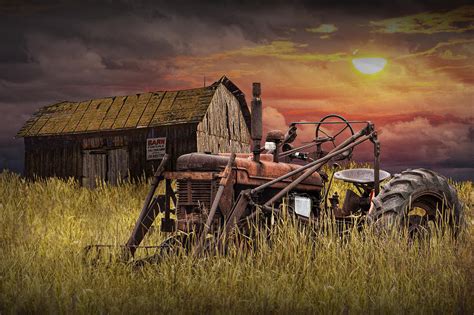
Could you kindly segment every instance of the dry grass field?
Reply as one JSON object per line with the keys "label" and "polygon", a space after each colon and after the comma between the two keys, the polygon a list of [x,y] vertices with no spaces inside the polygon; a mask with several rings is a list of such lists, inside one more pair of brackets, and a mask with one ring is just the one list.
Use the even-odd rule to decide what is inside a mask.
{"label": "dry grass field", "polygon": [[[331,232],[317,237],[309,230],[297,229],[291,220],[278,221],[271,232],[271,243],[257,240],[257,246],[246,249],[235,247],[225,256],[219,255],[197,259],[183,254],[178,257],[171,257],[160,264],[137,269],[121,263],[92,266],[82,261],[82,249],[88,243],[122,244],[126,241],[137,217],[148,187],[145,183],[137,185],[125,183],[118,187],[102,186],[95,190],[80,188],[75,182],[52,179],[44,181],[29,182],[12,173],[1,173],[0,178],[0,313],[155,313],[290,313],[447,313],[474,314],[474,219],[472,202],[473,186],[471,182],[457,183],[459,194],[466,206],[467,228],[456,242],[445,236],[436,236],[428,242],[410,244],[406,238],[381,238],[369,230],[361,233],[353,232],[349,240],[342,240]],[[145,240],[147,244],[154,244],[164,238],[158,231]],[[346,187],[339,184],[335,188],[342,194]]]}

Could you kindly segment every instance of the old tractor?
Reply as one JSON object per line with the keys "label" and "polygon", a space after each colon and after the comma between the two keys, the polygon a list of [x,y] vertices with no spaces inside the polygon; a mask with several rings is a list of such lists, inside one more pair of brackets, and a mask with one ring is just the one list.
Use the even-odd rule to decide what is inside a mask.
{"label": "old tractor", "polygon": [[[299,122],[291,123],[287,132],[271,131],[266,136],[265,146],[261,148],[262,132],[262,106],[260,84],[254,82],[251,106],[251,126],[252,152],[221,154],[192,153],[178,157],[176,171],[166,171],[167,155],[162,161],[154,176],[152,184],[136,224],[125,246],[128,258],[133,257],[159,213],[164,213],[160,223],[161,231],[173,234],[158,248],[165,249],[177,242],[181,243],[190,235],[194,236],[192,253],[197,254],[202,252],[210,235],[220,241],[237,230],[245,230],[245,225],[258,214],[264,217],[279,214],[284,203],[287,211],[302,222],[317,222],[323,213],[330,213],[336,220],[349,221],[355,216],[377,225],[384,226],[397,222],[397,226],[405,228],[411,233],[429,230],[433,223],[437,224],[443,220],[456,234],[462,224],[462,206],[453,187],[448,182],[446,178],[426,169],[412,169],[393,176],[380,169],[380,145],[374,124],[369,121],[349,121],[338,115],[329,115],[317,122]],[[373,168],[346,169],[337,171],[330,178],[322,171],[323,165],[338,167],[339,162],[351,158],[353,149],[367,141],[373,150]],[[355,190],[347,190],[344,200],[340,203],[338,194],[327,196],[333,179],[352,183]],[[314,139],[294,147],[298,127],[314,127]],[[156,189],[163,180],[165,188],[164,195],[155,196]],[[335,131],[327,126],[337,127]],[[174,181],[177,189],[173,191]],[[382,180],[385,184],[380,188]]]}

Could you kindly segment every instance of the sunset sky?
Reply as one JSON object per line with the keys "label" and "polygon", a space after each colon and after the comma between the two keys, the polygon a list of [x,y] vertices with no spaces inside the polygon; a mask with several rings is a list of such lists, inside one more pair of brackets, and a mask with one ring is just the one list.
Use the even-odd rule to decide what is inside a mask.
{"label": "sunset sky", "polygon": [[[17,131],[35,110],[42,106],[64,100],[82,100],[102,96],[111,96],[148,91],[201,87],[205,76],[208,85],[225,74],[249,96],[252,81],[262,82],[265,129],[284,129],[291,121],[314,121],[329,113],[338,113],[350,119],[372,120],[381,131],[382,153],[382,167],[396,172],[405,168],[428,167],[458,179],[474,179],[474,6],[458,1],[395,1],[387,7],[383,1],[370,1],[363,4],[323,1],[318,5],[301,1],[281,2],[247,1],[240,4],[234,1],[204,2],[167,1],[161,4],[154,2],[109,1],[102,5],[84,2],[65,1],[56,3],[14,1],[0,6],[0,166],[22,171],[23,139],[12,139]],[[387,62],[383,70],[374,74],[363,74],[354,67],[352,59],[367,57],[384,58]],[[358,152],[360,159],[367,159],[372,152]]]}

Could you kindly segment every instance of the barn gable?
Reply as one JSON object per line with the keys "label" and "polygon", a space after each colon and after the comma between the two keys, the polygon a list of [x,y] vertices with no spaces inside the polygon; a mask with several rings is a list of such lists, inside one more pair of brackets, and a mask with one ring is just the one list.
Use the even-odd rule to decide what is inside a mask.
{"label": "barn gable", "polygon": [[210,152],[214,153],[221,152],[250,152],[250,146],[251,138],[249,130],[247,126],[245,114],[240,108],[240,104],[238,100],[233,94],[224,84],[220,84],[217,88],[213,98],[209,107],[201,122],[197,125],[197,151],[202,152]]}

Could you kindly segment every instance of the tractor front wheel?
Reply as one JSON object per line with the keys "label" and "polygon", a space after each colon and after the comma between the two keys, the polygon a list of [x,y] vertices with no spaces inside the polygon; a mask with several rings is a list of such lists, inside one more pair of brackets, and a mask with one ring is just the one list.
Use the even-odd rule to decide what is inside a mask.
{"label": "tractor front wheel", "polygon": [[396,175],[383,187],[378,195],[373,200],[373,207],[369,213],[369,217],[378,229],[387,230],[395,228],[407,229],[410,237],[419,236],[431,236],[434,230],[443,231],[449,230],[453,236],[457,236],[463,223],[463,208],[461,203],[458,198],[456,191],[448,182],[446,178],[430,170],[424,169],[417,169],[413,170],[408,170]]}

